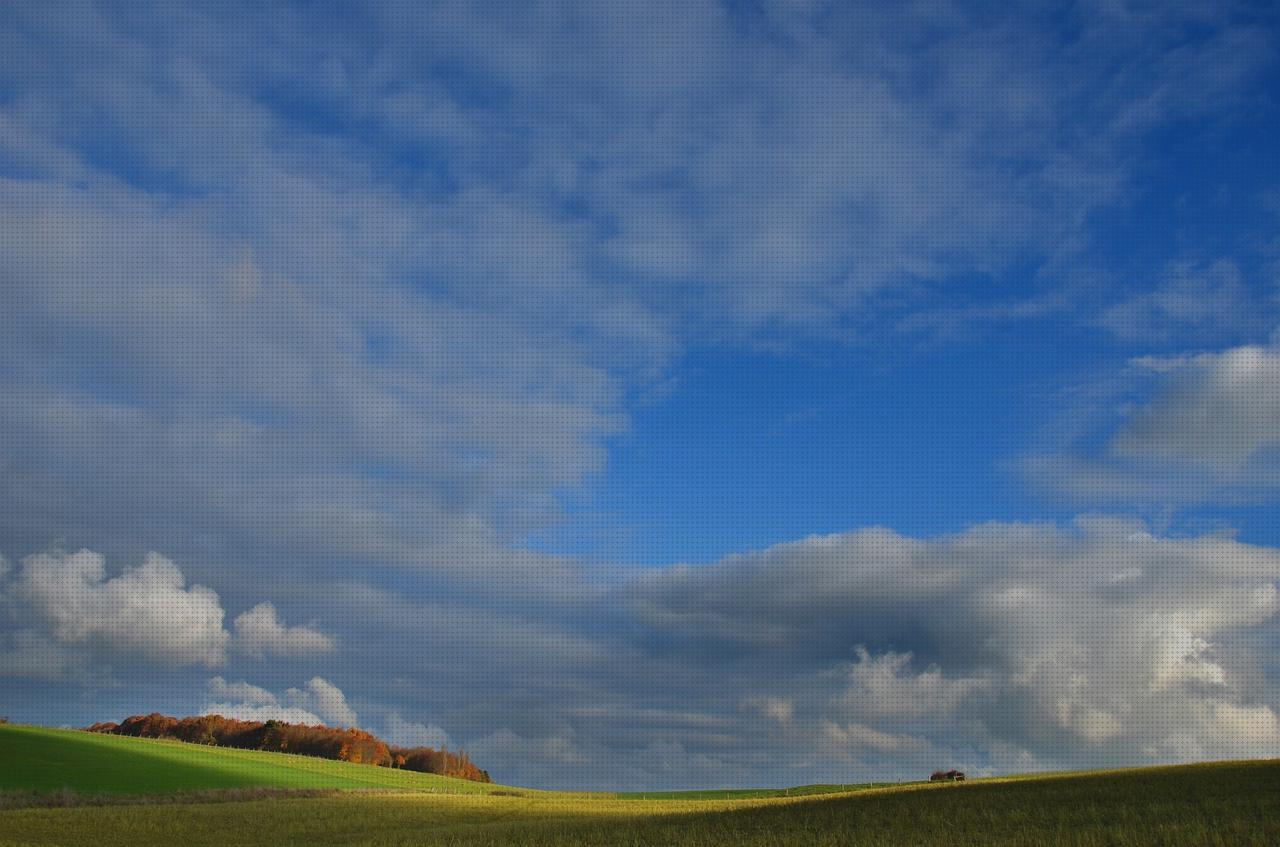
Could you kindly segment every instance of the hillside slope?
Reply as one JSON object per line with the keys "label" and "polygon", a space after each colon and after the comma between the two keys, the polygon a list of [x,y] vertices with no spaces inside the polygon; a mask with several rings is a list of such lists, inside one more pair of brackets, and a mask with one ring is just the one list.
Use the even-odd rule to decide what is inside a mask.
{"label": "hillside slope", "polygon": [[297,789],[335,788],[340,789],[375,788],[456,793],[485,793],[502,787],[443,776],[280,753],[200,746],[176,741],[146,739],[16,725],[0,725],[0,790],[55,791],[67,789],[86,794],[152,794],[189,790],[263,787]]}

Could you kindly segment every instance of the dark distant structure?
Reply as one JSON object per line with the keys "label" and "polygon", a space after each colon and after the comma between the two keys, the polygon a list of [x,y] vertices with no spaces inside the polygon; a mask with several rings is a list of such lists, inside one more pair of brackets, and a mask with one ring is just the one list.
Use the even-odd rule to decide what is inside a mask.
{"label": "dark distant structure", "polygon": [[957,770],[950,770],[948,771],[935,771],[930,778],[931,781],[955,781],[953,782],[965,781],[965,773]]}

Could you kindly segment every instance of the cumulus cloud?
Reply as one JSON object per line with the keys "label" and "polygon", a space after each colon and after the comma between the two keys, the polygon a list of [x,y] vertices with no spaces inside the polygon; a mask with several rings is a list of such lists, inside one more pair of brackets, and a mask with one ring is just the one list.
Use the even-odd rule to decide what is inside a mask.
{"label": "cumulus cloud", "polygon": [[336,648],[331,638],[313,627],[304,625],[287,627],[279,620],[275,606],[267,601],[236,617],[234,622],[235,645],[253,657],[261,659],[268,655],[289,657],[311,655],[331,652]]}
{"label": "cumulus cloud", "polygon": [[[1268,740],[1276,705],[1257,684],[1265,659],[1241,635],[1266,625],[1276,616],[1280,552],[1217,535],[1178,539],[1153,536],[1141,523],[1084,517],[1069,529],[1047,525],[989,524],[944,539],[916,540],[878,529],[810,539],[704,567],[655,572],[634,585],[635,609],[650,626],[679,634],[685,662],[718,655],[745,674],[763,676],[775,689],[786,679],[795,698],[792,725],[869,754],[894,750],[966,750],[976,760],[1015,755],[1036,762],[1140,761],[1163,745],[1183,744],[1207,756],[1233,755],[1250,739]],[[844,642],[857,660],[831,662],[826,653]],[[911,652],[859,646],[871,643],[911,645]],[[913,654],[931,657],[924,670],[912,669]],[[1269,741],[1255,753],[1273,755],[1279,750]],[[761,643],[752,627],[775,634]]]}
{"label": "cumulus cloud", "polygon": [[275,720],[312,725],[321,724],[344,727],[357,727],[357,716],[348,704],[341,689],[321,677],[313,677],[303,688],[290,688],[281,697],[263,688],[243,681],[231,683],[219,676],[210,679],[208,683],[209,693],[215,702],[209,702],[201,709],[201,714],[220,714],[226,717],[258,721]]}
{"label": "cumulus cloud", "polygon": [[453,747],[453,743],[448,733],[437,725],[407,720],[397,712],[392,712],[385,720],[386,731],[383,736],[385,740],[396,745],[406,747],[424,746],[436,749],[449,749]]}
{"label": "cumulus cloud", "polygon": [[22,647],[9,655],[6,667],[35,667],[31,657],[49,654],[45,675],[68,664],[66,659],[54,660],[51,651],[70,655],[85,651],[111,656],[139,658],[177,667],[192,665],[215,667],[226,664],[231,646],[259,660],[268,656],[297,657],[331,652],[336,648],[330,637],[311,626],[285,626],[272,603],[262,603],[235,618],[234,636],[223,627],[225,614],[219,595],[207,586],[189,585],[176,563],[153,551],[138,566],[127,566],[117,575],[108,579],[104,555],[86,549],[72,553],[55,550],[26,556],[12,581],[0,582],[0,609],[25,627],[15,635]]}
{"label": "cumulus cloud", "polygon": [[[809,538],[707,564],[620,574],[610,592],[533,627],[510,617],[480,617],[367,589],[343,591],[341,603],[348,611],[387,610],[379,620],[387,635],[360,648],[408,678],[394,680],[397,697],[434,703],[430,713],[491,772],[544,785],[697,785],[696,773],[718,784],[737,775],[758,780],[913,777],[944,764],[976,772],[1130,764],[1191,756],[1232,756],[1261,739],[1254,755],[1272,752],[1266,728],[1280,701],[1268,678],[1267,634],[1279,611],[1280,551],[1217,534],[1171,538],[1133,520],[1088,515],[1069,525],[986,523],[952,536],[918,539],[880,528]],[[413,724],[401,714],[383,725]]]}
{"label": "cumulus cloud", "polygon": [[874,658],[863,645],[855,648],[856,662],[841,666],[836,673],[847,677],[847,686],[837,701],[843,709],[864,719],[879,720],[909,716],[943,716],[950,713],[967,698],[990,687],[990,680],[979,677],[948,679],[936,664],[916,674],[911,671],[912,654],[888,652]]}
{"label": "cumulus cloud", "polygon": [[237,701],[242,704],[257,706],[279,704],[276,696],[267,690],[244,681],[229,683],[221,676],[215,676],[208,681],[209,694],[215,698]]}
{"label": "cumulus cloud", "polygon": [[[313,600],[327,616],[326,601],[375,624],[378,637],[343,644],[357,651],[348,670],[363,688],[391,685],[399,702],[434,702],[431,722],[409,717],[403,706],[386,710],[380,727],[397,743],[465,747],[491,772],[544,785],[681,785],[742,777],[879,778],[916,775],[944,763],[977,772],[1280,753],[1273,730],[1277,703],[1260,640],[1277,619],[1280,552],[1219,534],[1165,538],[1139,522],[1088,516],[1071,525],[986,523],[953,536],[920,539],[877,528],[810,538],[706,565],[624,574],[606,596],[585,596],[578,610],[538,624],[427,604],[356,586]],[[322,676],[282,692],[224,676],[212,678],[202,712],[352,726],[359,719],[342,690]],[[32,658],[51,646],[72,648],[50,639],[24,647]],[[404,678],[378,683],[388,669]]]}
{"label": "cumulus cloud", "polygon": [[[1267,634],[1279,611],[1280,550],[1243,543],[1225,533],[1168,538],[1132,520],[1090,516],[1069,525],[984,523],[951,537],[915,538],[876,528],[797,541],[711,563],[624,575],[610,593],[534,630],[509,618],[467,621],[436,606],[411,604],[367,589],[342,595],[349,609],[391,608],[381,655],[394,668],[414,661],[418,673],[394,683],[399,697],[431,702],[438,722],[417,723],[398,714],[383,723],[425,741],[445,724],[454,740],[501,778],[567,787],[726,784],[734,779],[869,779],[918,777],[943,764],[977,773],[1077,767],[1280,753],[1268,729],[1280,702],[1268,676]],[[440,648],[426,653],[411,647],[425,639]]]}
{"label": "cumulus cloud", "polygon": [[327,724],[353,727],[357,725],[357,717],[353,709],[348,704],[344,694],[336,685],[316,675],[302,689],[294,688],[288,689],[285,696],[288,701],[302,705],[318,714]]}
{"label": "cumulus cloud", "polygon": [[22,568],[9,590],[12,596],[28,604],[51,628],[53,637],[61,644],[98,646],[109,652],[139,655],[173,665],[219,666],[225,662],[229,635],[222,626],[224,614],[217,593],[199,584],[188,587],[180,568],[159,554],[150,552],[139,566],[126,567],[120,575],[107,579],[104,556],[86,549],[76,553],[50,552],[31,555],[22,560]]}

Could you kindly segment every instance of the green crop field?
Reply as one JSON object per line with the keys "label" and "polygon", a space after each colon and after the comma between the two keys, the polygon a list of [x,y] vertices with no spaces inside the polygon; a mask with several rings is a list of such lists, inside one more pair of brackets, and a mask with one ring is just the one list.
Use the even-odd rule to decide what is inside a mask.
{"label": "green crop field", "polygon": [[721,845],[1060,844],[1085,845],[1259,845],[1280,843],[1280,762],[1246,762],[885,787],[810,786],[741,799],[743,792],[684,792],[663,795],[566,794],[507,789],[359,765],[25,727],[0,727],[0,786],[17,793],[71,788],[84,793],[115,793],[119,799],[201,788],[383,788],[376,792],[341,791],[318,797],[127,805],[82,805],[63,808],[13,808],[0,812],[0,845],[183,845],[522,845],[653,844]]}

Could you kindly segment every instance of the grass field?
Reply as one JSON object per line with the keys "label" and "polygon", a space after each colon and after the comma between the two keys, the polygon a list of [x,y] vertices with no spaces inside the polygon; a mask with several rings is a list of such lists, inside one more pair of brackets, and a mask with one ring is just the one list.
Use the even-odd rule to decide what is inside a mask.
{"label": "grass field", "polygon": [[67,789],[86,794],[154,794],[168,791],[262,787],[290,789],[390,789],[460,793],[488,793],[501,787],[453,778],[287,754],[199,746],[176,741],[148,739],[14,725],[0,725],[0,790],[57,791]]}
{"label": "grass field", "polygon": [[[893,844],[1256,845],[1280,843],[1280,762],[1242,762],[1027,778],[978,780],[960,784],[920,784],[798,796],[693,800],[687,791],[661,799],[635,799],[633,795],[575,795],[522,791],[523,796],[428,793],[446,788],[427,776],[375,769],[360,786],[398,790],[236,802],[31,808],[0,811],[0,845],[265,845],[269,844],[456,845],[659,845],[889,845]],[[276,787],[350,787],[335,783],[360,766],[268,754],[183,747],[131,739],[110,739],[119,745],[73,744],[74,733],[0,726],[0,777],[10,789],[48,789],[60,782],[58,768],[76,765],[77,748],[95,762],[83,784],[101,792],[114,779],[116,790],[155,791],[162,773],[176,776],[185,763],[196,770],[168,788],[228,787],[228,781],[273,779]],[[367,780],[418,779],[416,784],[372,785]],[[269,773],[277,759],[284,774]],[[816,792],[836,786],[808,786]]]}

